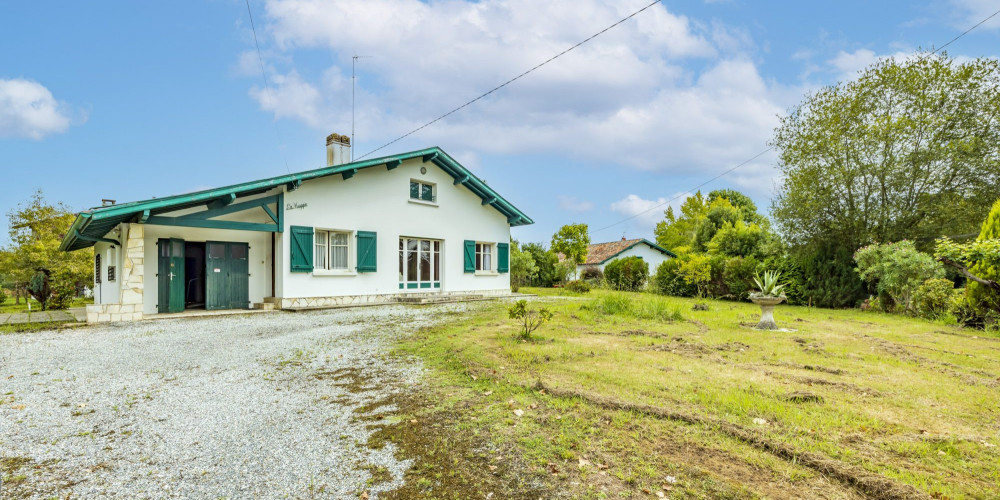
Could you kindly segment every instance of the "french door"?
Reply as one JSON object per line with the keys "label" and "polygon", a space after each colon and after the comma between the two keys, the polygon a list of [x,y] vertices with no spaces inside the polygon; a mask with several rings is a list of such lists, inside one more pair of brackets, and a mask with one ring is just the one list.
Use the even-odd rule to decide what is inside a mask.
{"label": "french door", "polygon": [[399,289],[404,290],[441,290],[441,240],[436,240],[404,237],[399,240]]}

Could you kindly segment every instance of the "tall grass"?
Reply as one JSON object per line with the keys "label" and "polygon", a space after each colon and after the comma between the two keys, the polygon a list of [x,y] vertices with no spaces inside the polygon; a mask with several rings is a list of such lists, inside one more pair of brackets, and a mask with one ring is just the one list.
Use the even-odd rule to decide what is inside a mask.
{"label": "tall grass", "polygon": [[684,319],[678,306],[672,306],[664,299],[658,296],[620,293],[610,293],[597,298],[588,303],[585,307],[590,310],[602,315],[624,316],[639,319],[649,319],[663,321],[680,321]]}

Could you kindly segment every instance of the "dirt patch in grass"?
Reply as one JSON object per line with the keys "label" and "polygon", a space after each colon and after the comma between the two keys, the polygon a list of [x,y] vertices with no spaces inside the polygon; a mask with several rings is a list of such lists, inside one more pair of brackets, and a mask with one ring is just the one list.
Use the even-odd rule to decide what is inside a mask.
{"label": "dirt patch in grass", "polygon": [[413,459],[414,463],[405,473],[403,486],[395,490],[380,494],[380,498],[389,499],[437,498],[487,498],[523,500],[553,497],[544,475],[533,471],[515,450],[500,447],[483,435],[477,435],[459,429],[466,417],[456,410],[439,410],[423,395],[413,393],[395,396],[380,403],[396,405],[399,423],[383,426],[370,437],[368,447],[381,449],[387,441],[396,444],[399,458]]}
{"label": "dirt patch in grass", "polygon": [[825,386],[839,389],[844,391],[867,396],[880,397],[884,395],[881,392],[871,388],[859,386],[844,382],[827,380],[822,378],[791,375],[778,372],[768,371],[764,371],[766,375],[776,378],[790,381],[811,386]]}
{"label": "dirt patch in grass", "polygon": [[868,497],[883,500],[908,499],[930,499],[931,497],[909,485],[897,482],[885,477],[816,453],[800,451],[788,444],[770,439],[764,435],[722,420],[647,405],[621,401],[576,391],[548,387],[540,381],[533,387],[559,397],[578,398],[594,405],[608,409],[632,411],[659,418],[712,428],[742,442],[786,460],[802,465],[851,487]]}

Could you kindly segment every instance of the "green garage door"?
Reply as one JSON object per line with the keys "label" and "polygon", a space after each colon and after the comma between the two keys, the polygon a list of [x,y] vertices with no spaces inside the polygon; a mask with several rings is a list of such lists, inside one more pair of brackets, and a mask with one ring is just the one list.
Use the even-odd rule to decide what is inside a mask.
{"label": "green garage door", "polygon": [[210,310],[229,309],[249,309],[249,285],[248,244],[232,242],[206,242],[206,309]]}

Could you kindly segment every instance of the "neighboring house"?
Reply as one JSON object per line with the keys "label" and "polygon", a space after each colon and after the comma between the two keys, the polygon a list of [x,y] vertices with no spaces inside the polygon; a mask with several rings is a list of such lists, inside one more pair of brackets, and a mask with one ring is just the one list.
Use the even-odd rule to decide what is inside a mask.
{"label": "neighboring house", "polygon": [[194,309],[245,309],[253,307],[305,308],[345,304],[390,302],[409,293],[498,295],[509,293],[509,247],[511,226],[533,224],[531,219],[438,147],[348,164],[350,139],[333,133],[327,140],[329,167],[181,195],[121,204],[108,204],[79,213],[60,246],[65,252],[95,246],[94,306],[88,306],[88,322],[134,320],[150,315]]}
{"label": "neighboring house", "polygon": [[677,255],[645,239],[627,239],[623,237],[620,241],[592,244],[588,246],[587,261],[577,266],[577,273],[578,277],[587,267],[597,267],[603,272],[606,264],[617,258],[633,256],[639,257],[648,263],[650,276],[654,274],[661,263]]}

